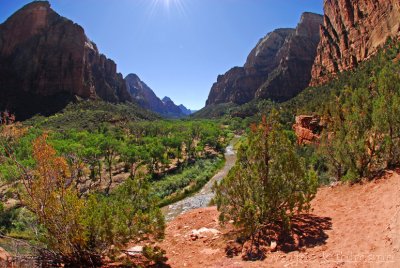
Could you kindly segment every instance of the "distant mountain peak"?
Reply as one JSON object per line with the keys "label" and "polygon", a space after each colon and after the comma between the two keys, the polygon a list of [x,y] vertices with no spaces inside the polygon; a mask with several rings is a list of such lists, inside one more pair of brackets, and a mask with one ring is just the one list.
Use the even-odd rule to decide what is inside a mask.
{"label": "distant mountain peak", "polygon": [[144,108],[150,110],[159,114],[165,117],[169,117],[176,118],[187,116],[188,114],[182,111],[182,109],[176,105],[169,97],[165,97],[161,100],[148,85],[146,85],[136,74],[132,73],[125,77],[126,85],[129,92],[139,105]]}
{"label": "distant mountain peak", "polygon": [[182,104],[181,103],[178,107],[181,109],[182,113],[184,113],[186,115],[191,115],[194,111],[191,110],[187,108]]}
{"label": "distant mountain peak", "polygon": [[171,102],[174,103],[169,97],[166,96],[161,100],[165,103]]}
{"label": "distant mountain peak", "polygon": [[127,75],[125,79],[133,79],[140,80],[139,76],[138,75],[134,73],[131,73]]}

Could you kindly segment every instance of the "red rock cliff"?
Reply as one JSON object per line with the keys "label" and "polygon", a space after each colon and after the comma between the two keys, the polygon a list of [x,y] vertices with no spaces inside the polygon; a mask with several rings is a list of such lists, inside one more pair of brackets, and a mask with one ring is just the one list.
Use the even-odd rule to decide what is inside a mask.
{"label": "red rock cliff", "polygon": [[115,102],[132,101],[131,97],[128,92],[122,76],[116,72],[116,64],[111,60],[100,54],[95,44],[88,39],[82,27],[59,15],[52,9],[47,1],[36,1],[25,6],[0,25],[0,109],[10,109],[21,119],[29,117],[36,113],[50,114],[64,107],[67,102],[76,96],[84,98],[100,98],[106,101]]}
{"label": "red rock cliff", "polygon": [[320,133],[324,127],[319,116],[315,116],[299,115],[300,116],[296,116],[295,123],[293,126],[293,130],[295,131],[297,138],[298,145],[299,144],[306,144],[317,143],[320,138]]}
{"label": "red rock cliff", "polygon": [[367,59],[376,52],[386,42],[389,37],[397,38],[399,36],[400,24],[400,0],[324,0],[324,24],[320,30],[321,39],[318,48],[317,55],[312,70],[312,78],[311,85],[317,85],[327,81],[342,71],[354,68],[361,62]]}
{"label": "red rock cliff", "polygon": [[315,58],[317,46],[319,42],[319,27],[322,23],[322,16],[317,14],[309,13],[304,13],[296,29],[277,29],[270,33],[260,40],[256,46],[251,52],[248,57],[244,67],[237,67],[233,68],[223,75],[219,76],[216,83],[212,87],[206,105],[232,102],[239,104],[246,103],[256,98],[267,99],[271,99],[275,101],[284,101],[292,98],[308,86],[311,78],[310,72]]}

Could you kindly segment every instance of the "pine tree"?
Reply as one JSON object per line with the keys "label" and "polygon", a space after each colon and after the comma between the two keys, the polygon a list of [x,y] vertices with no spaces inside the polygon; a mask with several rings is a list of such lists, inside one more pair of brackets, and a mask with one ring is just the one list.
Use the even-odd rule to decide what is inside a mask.
{"label": "pine tree", "polygon": [[376,137],[380,140],[379,148],[382,154],[382,161],[387,164],[387,166],[392,168],[400,164],[400,86],[400,77],[396,70],[392,64],[388,64],[378,75],[376,84],[377,88],[377,95],[374,100],[372,117],[373,119],[374,130],[380,134]]}
{"label": "pine tree", "polygon": [[239,148],[237,162],[228,175],[216,188],[216,203],[220,212],[220,219],[223,223],[232,219],[236,225],[243,227],[245,234],[253,238],[259,229],[271,223],[281,222],[286,227],[290,227],[290,220],[293,215],[309,208],[317,189],[318,183],[316,174],[311,170],[307,172],[303,160],[296,154],[294,145],[290,141],[278,122],[278,115],[274,110],[268,120],[264,117],[261,124],[252,126],[248,139],[248,143]]}

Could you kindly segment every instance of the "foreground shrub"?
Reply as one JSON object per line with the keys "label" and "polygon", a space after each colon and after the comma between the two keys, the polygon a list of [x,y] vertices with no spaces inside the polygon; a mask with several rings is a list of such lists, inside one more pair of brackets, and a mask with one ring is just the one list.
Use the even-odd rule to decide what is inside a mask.
{"label": "foreground shrub", "polygon": [[71,177],[71,169],[64,158],[57,156],[55,151],[47,142],[47,135],[42,135],[33,142],[33,157],[36,163],[35,167],[31,171],[20,166],[24,174],[22,179],[25,190],[22,195],[22,203],[35,214],[39,223],[45,229],[37,237],[45,246],[43,251],[47,257],[70,266],[97,266],[101,264],[101,254],[112,245],[121,245],[131,239],[136,238],[143,238],[147,236],[162,237],[164,229],[164,222],[161,212],[156,206],[156,202],[149,197],[149,187],[145,178],[131,179],[114,193],[108,196],[92,195],[86,199],[79,196]]}
{"label": "foreground shrub", "polygon": [[228,175],[216,188],[216,196],[215,201],[220,212],[220,219],[223,223],[233,219],[234,224],[242,228],[245,235],[253,240],[260,229],[271,224],[279,224],[289,230],[291,217],[296,213],[309,209],[311,201],[316,193],[318,182],[315,172],[311,171],[307,172],[303,159],[297,156],[294,147],[278,122],[276,113],[274,112],[268,120],[264,117],[261,124],[253,126],[248,138],[248,143],[242,145],[239,149],[237,162]]}

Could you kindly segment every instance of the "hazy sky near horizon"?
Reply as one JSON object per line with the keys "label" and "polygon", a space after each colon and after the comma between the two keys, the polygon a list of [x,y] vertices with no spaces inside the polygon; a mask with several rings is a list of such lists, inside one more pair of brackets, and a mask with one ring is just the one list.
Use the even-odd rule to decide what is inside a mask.
{"label": "hazy sky near horizon", "polygon": [[[135,73],[162,98],[167,95],[177,104],[182,104],[192,109],[203,108],[211,87],[219,74],[223,74],[232,67],[243,65],[249,53],[259,40],[269,32],[277,28],[295,27],[304,11],[323,14],[323,0],[162,0],[50,0],[53,10],[83,26],[88,37],[96,43],[101,53],[117,62],[118,70],[125,76],[130,73]],[[0,23],[4,21],[17,10],[31,0],[0,0]]]}

